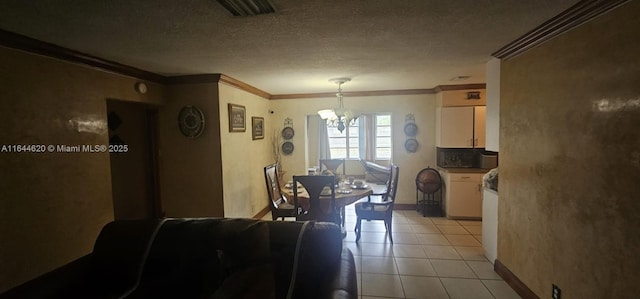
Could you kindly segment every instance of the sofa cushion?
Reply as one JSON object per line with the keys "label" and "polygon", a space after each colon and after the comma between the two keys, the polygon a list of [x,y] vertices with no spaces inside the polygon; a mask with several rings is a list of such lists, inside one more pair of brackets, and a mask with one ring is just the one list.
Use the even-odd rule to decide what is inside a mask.
{"label": "sofa cushion", "polygon": [[[117,221],[106,226],[96,242],[94,252],[72,263],[1,294],[0,298],[218,298],[274,298],[286,298],[291,283],[291,298],[357,298],[357,285],[354,261],[350,251],[343,247],[340,259],[341,237],[340,229],[335,224],[310,222],[301,239],[299,233],[304,223],[298,222],[261,221],[249,219],[204,219],[169,219],[160,227],[157,221]],[[294,268],[297,274],[295,279],[291,279]],[[297,255],[298,261],[294,267],[294,259]],[[136,290],[129,294],[132,287]]]}
{"label": "sofa cushion", "polygon": [[243,219],[226,219],[216,228],[220,229],[217,233],[221,246],[218,252],[221,262],[221,268],[225,279],[211,298],[275,298],[275,284],[273,273],[272,261],[270,256],[269,228],[266,222]]}
{"label": "sofa cushion", "polygon": [[[128,298],[248,298],[259,290],[261,298],[271,298],[267,295],[273,292],[273,283],[269,260],[269,232],[266,223],[248,219],[235,219],[195,218],[193,219],[169,219],[162,226],[152,246],[139,287]],[[261,282],[238,287],[236,282],[241,280]]]}
{"label": "sofa cushion", "polygon": [[97,298],[119,297],[125,295],[135,289],[137,285],[152,242],[162,224],[161,220],[124,220],[109,223],[102,229],[96,241],[91,258],[91,270],[82,285],[74,290],[76,295]]}
{"label": "sofa cushion", "polygon": [[300,241],[298,243],[294,257],[293,271],[291,281],[287,298],[320,298],[325,295],[325,291],[332,283],[334,275],[339,267],[342,254],[342,235],[341,230],[335,223],[308,221],[299,237]]}
{"label": "sofa cushion", "polygon": [[161,297],[188,298],[196,298],[203,293],[212,293],[219,285],[221,281],[219,263],[216,252],[217,245],[215,239],[207,238],[209,226],[205,221],[178,219],[169,219],[163,224],[156,237],[145,265],[140,284],[136,290],[127,298],[145,298],[158,297],[161,293]]}
{"label": "sofa cushion", "polygon": [[289,288],[293,266],[294,257],[296,250],[297,238],[303,223],[299,222],[273,221],[267,221],[270,233],[271,257],[273,263],[275,284],[276,288],[276,298],[286,298]]}

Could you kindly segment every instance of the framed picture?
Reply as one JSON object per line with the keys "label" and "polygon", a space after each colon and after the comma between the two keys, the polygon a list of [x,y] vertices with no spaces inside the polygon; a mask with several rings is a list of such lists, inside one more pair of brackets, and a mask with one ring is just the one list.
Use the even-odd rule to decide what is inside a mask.
{"label": "framed picture", "polygon": [[246,132],[246,110],[245,106],[238,105],[229,103],[228,105],[229,121],[229,132]]}
{"label": "framed picture", "polygon": [[252,139],[254,140],[259,139],[263,139],[264,137],[264,118],[262,117],[252,117]]}

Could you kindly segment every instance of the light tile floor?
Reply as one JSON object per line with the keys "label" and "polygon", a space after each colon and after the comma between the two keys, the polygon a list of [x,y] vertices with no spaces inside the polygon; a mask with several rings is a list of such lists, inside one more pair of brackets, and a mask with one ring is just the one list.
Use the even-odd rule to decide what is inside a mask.
{"label": "light tile floor", "polygon": [[[349,248],[355,256],[359,293],[361,299],[378,298],[450,298],[454,299],[509,298],[521,298],[493,270],[493,266],[484,256],[481,241],[482,221],[459,221],[442,218],[424,217],[416,211],[394,211],[393,220],[393,228],[394,244],[389,241],[382,221],[363,221],[361,239],[356,243],[353,229],[357,218],[355,214],[354,205],[349,205],[346,210],[346,223],[347,235],[342,244]],[[269,214],[264,219],[272,219]]]}

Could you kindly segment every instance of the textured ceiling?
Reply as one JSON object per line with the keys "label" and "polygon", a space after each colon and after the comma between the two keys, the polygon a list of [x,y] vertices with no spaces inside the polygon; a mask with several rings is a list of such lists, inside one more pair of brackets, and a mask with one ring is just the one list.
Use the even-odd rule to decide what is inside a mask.
{"label": "textured ceiling", "polygon": [[[327,79],[338,77],[351,77],[352,81],[343,86],[344,91],[364,91],[432,88],[438,85],[484,83],[484,67],[493,52],[578,2],[574,0],[456,0],[370,0],[366,1],[310,0],[271,0],[277,11],[273,14],[250,17],[232,17],[214,0],[177,1],[173,0],[120,0],[98,1],[76,0],[0,0],[0,28],[99,57],[163,75],[222,73],[274,94],[310,93],[333,91],[337,87]],[[449,79],[461,75],[470,75],[470,80],[453,82]]]}

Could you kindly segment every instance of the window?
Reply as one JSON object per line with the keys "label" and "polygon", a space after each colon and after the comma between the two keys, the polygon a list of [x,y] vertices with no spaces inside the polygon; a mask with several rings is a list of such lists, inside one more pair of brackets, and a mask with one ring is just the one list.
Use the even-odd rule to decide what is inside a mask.
{"label": "window", "polygon": [[348,125],[342,133],[337,128],[337,126],[328,126],[328,132],[330,151],[332,159],[340,159],[344,158],[351,159],[359,159],[360,145],[359,141],[360,131],[360,126],[361,118],[360,118]]}
{"label": "window", "polygon": [[375,116],[375,158],[381,160],[391,160],[391,148],[392,144],[391,133],[391,115],[387,114],[379,114]]}
{"label": "window", "polygon": [[[363,154],[360,149],[364,149],[367,145],[374,148],[375,159],[382,160],[390,160],[392,151],[391,126],[391,114],[374,114],[371,122],[365,121],[366,116],[360,117],[349,125],[341,134],[335,126],[328,125],[328,133],[331,158],[338,159],[360,159]],[[373,140],[365,140],[365,123],[370,123]]]}

